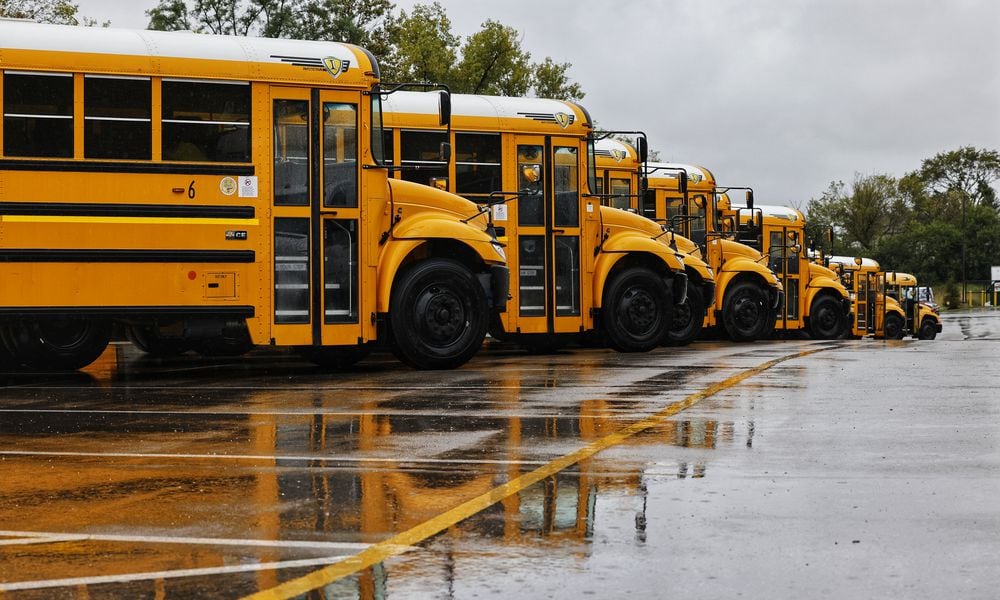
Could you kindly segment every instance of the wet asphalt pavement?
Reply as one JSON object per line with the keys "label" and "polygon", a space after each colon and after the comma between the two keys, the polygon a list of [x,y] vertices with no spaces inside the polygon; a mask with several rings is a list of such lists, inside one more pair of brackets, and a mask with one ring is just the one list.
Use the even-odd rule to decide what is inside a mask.
{"label": "wet asphalt pavement", "polygon": [[[492,345],[459,371],[417,372],[379,355],[348,373],[324,373],[290,354],[263,351],[235,360],[147,359],[128,345],[114,347],[87,371],[72,375],[0,374],[0,598],[234,598],[262,591],[262,598],[285,597],[289,580],[293,597],[372,598],[997,598],[1000,577],[1000,311],[945,313],[944,332],[936,341],[779,341],[740,345],[712,341],[635,356],[582,348],[542,357]],[[706,388],[776,359],[789,359],[707,394]],[[335,563],[343,572],[317,571]],[[462,505],[478,496],[483,506]],[[535,473],[537,484],[518,478]]]}

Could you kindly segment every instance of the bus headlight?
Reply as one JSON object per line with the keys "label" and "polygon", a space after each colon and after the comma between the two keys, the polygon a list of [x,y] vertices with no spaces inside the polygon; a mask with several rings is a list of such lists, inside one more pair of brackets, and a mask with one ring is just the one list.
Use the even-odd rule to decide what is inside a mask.
{"label": "bus headlight", "polygon": [[507,259],[505,251],[503,245],[498,242],[494,241],[490,243],[494,249],[501,258],[505,261]]}

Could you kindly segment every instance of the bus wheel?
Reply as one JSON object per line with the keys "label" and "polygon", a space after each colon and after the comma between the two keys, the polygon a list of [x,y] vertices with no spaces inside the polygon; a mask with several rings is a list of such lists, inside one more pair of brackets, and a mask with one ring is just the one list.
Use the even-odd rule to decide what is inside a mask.
{"label": "bus wheel", "polygon": [[816,299],[813,304],[809,321],[809,332],[812,338],[826,340],[839,338],[843,334],[844,324],[844,319],[842,305],[833,297],[825,295]]}
{"label": "bus wheel", "polygon": [[904,328],[905,326],[903,318],[896,314],[893,313],[886,316],[883,331],[885,340],[886,339],[902,340],[904,336]]}
{"label": "bus wheel", "polygon": [[922,323],[918,333],[918,339],[923,340],[933,340],[936,338],[937,330],[936,324],[934,323],[933,319],[925,318]]}
{"label": "bus wheel", "polygon": [[299,353],[305,358],[323,369],[332,370],[343,370],[349,368],[369,355],[370,349],[366,346],[340,347],[318,347],[307,346],[298,348]]}
{"label": "bus wheel", "polygon": [[702,329],[704,321],[704,301],[700,285],[688,285],[687,300],[683,305],[674,305],[672,324],[666,340],[666,346],[680,346],[689,344],[698,337]]}
{"label": "bus wheel", "polygon": [[633,267],[620,272],[607,286],[602,314],[602,324],[610,346],[621,352],[643,352],[651,350],[665,342],[673,321],[673,309],[671,295],[666,283],[651,270],[640,267]]}
{"label": "bus wheel", "polygon": [[112,324],[107,320],[54,317],[43,320],[23,322],[4,329],[4,342],[17,361],[36,369],[58,371],[67,371],[80,369],[94,362],[105,350],[109,343],[112,331]]}
{"label": "bus wheel", "polygon": [[402,362],[419,369],[445,369],[458,367],[468,361],[481,347],[485,338],[489,317],[486,297],[482,287],[472,273],[460,263],[445,259],[429,259],[415,264],[403,273],[393,287],[389,318],[394,342],[393,351]]}
{"label": "bus wheel", "polygon": [[767,299],[767,294],[759,285],[745,280],[728,289],[724,297],[722,319],[724,327],[731,340],[739,342],[752,341],[758,339],[766,329],[769,321]]}
{"label": "bus wheel", "polygon": [[155,325],[144,324],[142,325],[131,325],[126,328],[126,335],[131,343],[143,352],[152,356],[164,357],[182,354],[190,349],[190,345],[187,341],[177,338],[169,338],[161,336],[159,328]]}

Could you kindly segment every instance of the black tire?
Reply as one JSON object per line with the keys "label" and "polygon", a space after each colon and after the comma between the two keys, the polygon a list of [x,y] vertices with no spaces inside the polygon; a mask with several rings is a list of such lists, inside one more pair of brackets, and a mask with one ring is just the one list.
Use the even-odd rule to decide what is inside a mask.
{"label": "black tire", "polygon": [[621,352],[646,352],[664,344],[673,322],[673,303],[670,290],[662,278],[648,268],[633,267],[620,272],[606,285],[602,313],[602,325],[610,347]]}
{"label": "black tire", "polygon": [[905,322],[903,318],[897,314],[893,313],[889,313],[885,318],[883,329],[883,335],[884,339],[890,339],[899,340],[903,339],[905,332]]}
{"label": "black tire", "polygon": [[487,300],[481,285],[470,270],[457,261],[445,259],[428,259],[415,264],[403,273],[393,287],[389,318],[393,339],[393,351],[401,361],[417,369],[448,369],[457,367],[468,361],[481,347],[485,338],[489,319]]}
{"label": "black tire", "polygon": [[937,333],[937,326],[932,318],[925,318],[922,322],[920,329],[918,331],[918,339],[923,340],[935,340]]}
{"label": "black tire", "polygon": [[841,303],[836,299],[827,295],[816,297],[812,306],[808,327],[810,335],[813,339],[830,340],[839,338],[844,334],[845,324],[845,317]]}
{"label": "black tire", "polygon": [[190,342],[177,338],[166,338],[161,335],[159,329],[156,325],[143,324],[126,326],[126,336],[133,345],[143,352],[152,356],[163,357],[180,355],[191,349]]}
{"label": "black tire", "polygon": [[366,346],[342,347],[311,347],[307,346],[298,348],[299,353],[305,358],[323,369],[332,370],[345,370],[367,357],[370,353],[370,349]]}
{"label": "black tire", "polygon": [[695,284],[691,284],[689,279],[689,284],[687,292],[687,300],[683,305],[674,305],[672,324],[665,343],[669,346],[681,346],[689,344],[700,335],[704,324],[705,304],[701,287]]}
{"label": "black tire", "polygon": [[768,328],[771,310],[768,304],[768,293],[759,284],[749,281],[742,281],[728,288],[724,297],[722,313],[722,325],[730,339],[737,342],[746,342],[760,339]]}
{"label": "black tire", "polygon": [[105,350],[109,344],[112,332],[112,323],[106,320],[53,317],[42,320],[21,322],[3,329],[3,340],[7,348],[14,357],[15,362],[24,364],[31,368],[49,371],[70,371],[80,369],[94,362]]}

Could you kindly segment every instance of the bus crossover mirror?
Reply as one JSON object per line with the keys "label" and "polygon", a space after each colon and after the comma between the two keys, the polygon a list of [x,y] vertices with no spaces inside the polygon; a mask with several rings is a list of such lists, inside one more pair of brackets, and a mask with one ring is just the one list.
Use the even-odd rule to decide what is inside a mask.
{"label": "bus crossover mirror", "polygon": [[860,257],[854,257],[854,262],[857,266],[861,266],[863,261],[864,260]]}
{"label": "bus crossover mirror", "polygon": [[451,119],[451,98],[449,92],[443,90],[439,92],[439,122],[440,126],[446,126],[450,125]]}
{"label": "bus crossover mirror", "polygon": [[678,191],[682,194],[686,194],[688,190],[688,179],[686,171],[681,170],[678,174]]}
{"label": "bus crossover mirror", "polygon": [[754,205],[754,199],[752,190],[747,190],[746,195],[746,208],[753,209]]}
{"label": "bus crossover mirror", "polygon": [[814,238],[809,238],[808,243],[808,249],[813,252],[817,251],[816,250],[816,243]]}

